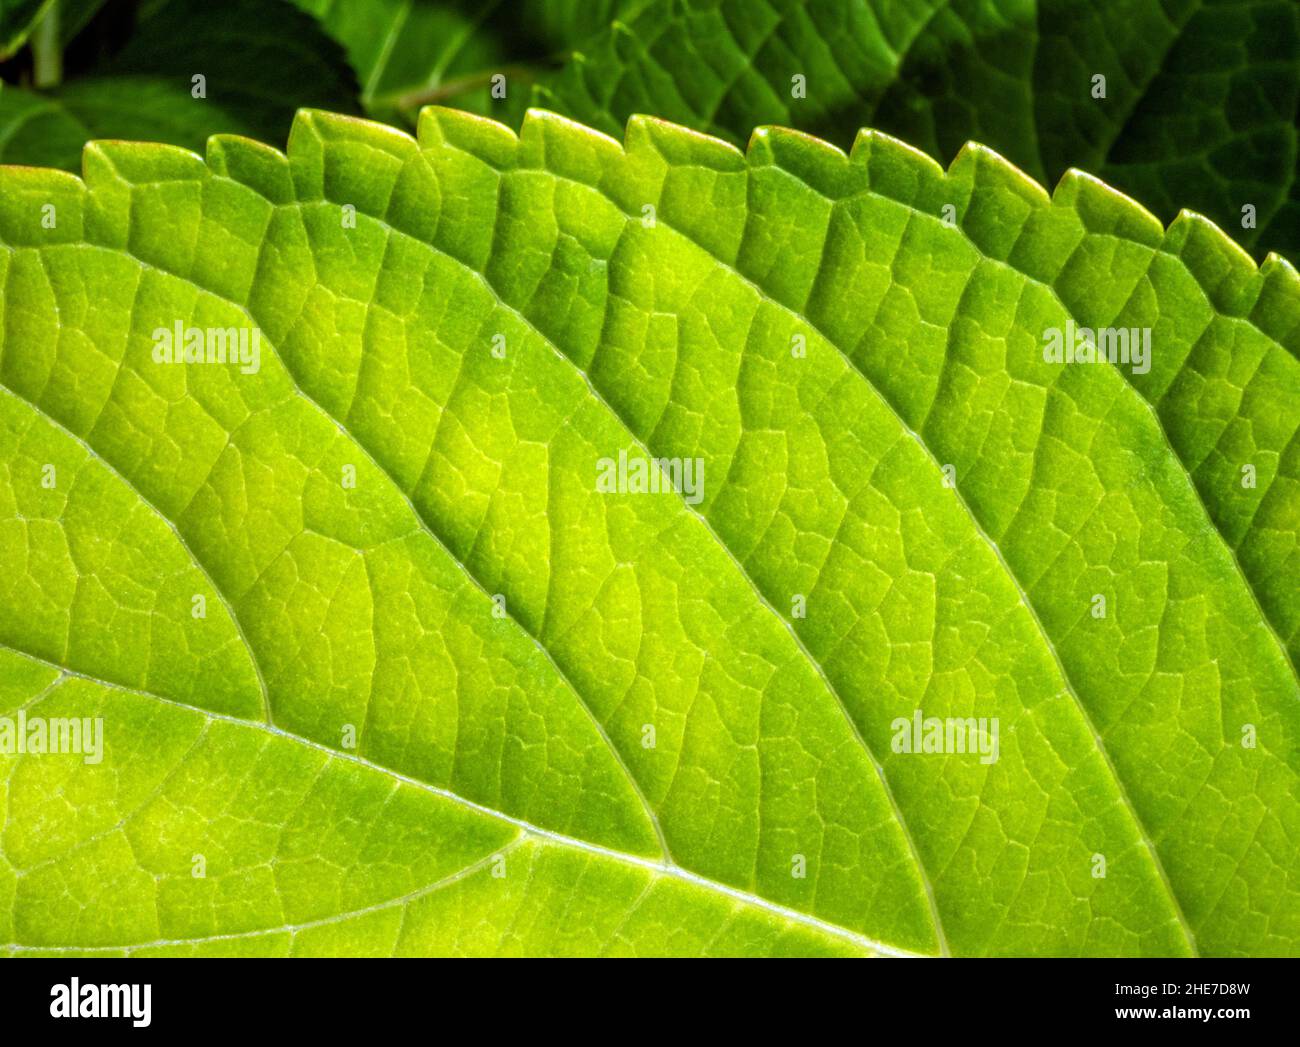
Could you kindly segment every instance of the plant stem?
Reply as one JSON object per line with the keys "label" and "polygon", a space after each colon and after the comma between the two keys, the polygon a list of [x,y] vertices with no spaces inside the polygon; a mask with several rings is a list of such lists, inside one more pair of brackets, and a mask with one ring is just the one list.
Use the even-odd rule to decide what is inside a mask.
{"label": "plant stem", "polygon": [[31,39],[34,87],[39,88],[50,88],[58,86],[62,79],[62,52],[60,26],[60,0],[53,0],[46,9],[33,31]]}

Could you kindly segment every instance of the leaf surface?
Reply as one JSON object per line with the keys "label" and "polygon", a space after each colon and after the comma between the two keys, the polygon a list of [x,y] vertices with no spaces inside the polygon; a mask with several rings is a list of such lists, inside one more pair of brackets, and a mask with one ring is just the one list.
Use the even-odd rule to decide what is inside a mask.
{"label": "leaf surface", "polygon": [[[1212,225],[1188,214],[1168,229],[1103,183],[1074,173],[1051,196],[988,149],[967,147],[947,172],[891,137],[863,131],[850,156],[798,132],[760,129],[745,152],[662,121],[634,118],[622,144],[549,113],[531,112],[520,133],[459,111],[426,109],[417,138],[347,116],[300,114],[284,155],[244,138],[214,137],[205,160],[163,145],[92,144],[81,179],[51,171],[0,170],[0,501],[1,697],[9,710],[104,717],[106,758],[99,766],[51,756],[6,757],[0,934],[11,950],[552,953],[1295,954],[1300,948],[1296,674],[1300,281],[1276,256],[1259,269]],[[1072,324],[1152,326],[1151,371],[1044,361],[1043,331]],[[155,331],[183,326],[261,330],[261,367],[154,363]],[[999,754],[897,752],[896,720],[997,717]],[[703,495],[598,490],[602,458],[702,459]]]}

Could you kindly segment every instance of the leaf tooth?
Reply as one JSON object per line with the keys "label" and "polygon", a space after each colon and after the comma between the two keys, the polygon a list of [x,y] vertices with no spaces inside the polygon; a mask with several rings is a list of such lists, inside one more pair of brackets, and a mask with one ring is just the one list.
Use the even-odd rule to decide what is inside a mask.
{"label": "leaf tooth", "polygon": [[871,128],[862,128],[856,136],[849,155],[851,164],[865,171],[868,190],[894,199],[911,201],[913,206],[933,214],[942,214],[944,205],[954,205],[958,218],[965,208],[966,198],[957,199],[950,190],[947,173],[941,165],[926,153],[893,136]]}
{"label": "leaf tooth", "polygon": [[615,175],[625,167],[625,153],[621,142],[600,131],[544,109],[530,108],[526,113],[519,132],[519,158],[526,166],[546,168],[564,177],[589,179],[591,169],[604,170]]}
{"label": "leaf tooth", "polygon": [[1163,246],[1165,250],[1183,260],[1214,305],[1219,311],[1238,316],[1244,315],[1252,309],[1261,288],[1258,268],[1251,255],[1210,219],[1193,210],[1183,209],[1169,226]]}
{"label": "leaf tooth", "polygon": [[1051,197],[1042,185],[993,150],[974,142],[967,142],[959,151],[948,170],[948,191],[961,201],[958,220],[962,230],[986,256],[1001,260],[1011,257],[1032,219],[1049,213]]}
{"label": "leaf tooth", "polygon": [[[1003,201],[1018,197],[1027,214],[1045,207],[1074,210],[1090,232],[1115,236],[1178,256],[1219,310],[1238,316],[1246,315],[1262,290],[1260,282],[1266,276],[1246,249],[1212,220],[1185,208],[1167,228],[1146,206],[1092,174],[1075,168],[1066,171],[1050,194],[1038,181],[989,147],[973,141],[964,144],[947,170],[950,185],[967,184],[993,196],[1001,188]],[[1296,351],[1291,325],[1280,332],[1262,316],[1263,332]],[[1300,290],[1278,268],[1273,279],[1286,282],[1288,297]]]}
{"label": "leaf tooth", "polygon": [[417,152],[418,144],[412,135],[393,126],[359,117],[320,110],[302,109],[296,113],[288,142],[288,157],[293,161],[296,146],[300,149],[306,135],[322,141],[358,143],[387,153],[404,160]]}
{"label": "leaf tooth", "polygon": [[192,151],[175,145],[104,139],[88,142],[83,151],[83,177],[93,191],[102,178],[115,183],[124,180],[134,185],[142,185],[178,181],[197,181],[208,176],[208,168],[203,158]]}
{"label": "leaf tooth", "polygon": [[[5,245],[40,247],[60,242],[76,243],[84,236],[83,219],[87,189],[81,177],[61,170],[0,165],[0,239]],[[43,228],[40,221],[41,209],[44,204],[55,204],[60,220],[54,231]]]}
{"label": "leaf tooth", "polygon": [[1137,201],[1089,173],[1072,167],[1063,174],[1051,196],[1053,206],[1075,211],[1086,229],[1092,233],[1117,236],[1153,248],[1159,248],[1165,234],[1165,227],[1158,217]]}
{"label": "leaf tooth", "polygon": [[1289,281],[1293,286],[1300,282],[1300,272],[1288,259],[1274,251],[1270,251],[1260,266],[1260,272],[1270,278]]}
{"label": "leaf tooth", "polygon": [[246,186],[276,205],[287,205],[293,201],[293,187],[288,158],[282,151],[253,139],[234,134],[217,134],[209,137],[206,146],[206,158],[209,169],[217,176],[228,178]]}
{"label": "leaf tooth", "polygon": [[4,164],[0,166],[0,182],[6,190],[29,191],[53,186],[65,191],[76,191],[84,187],[83,179],[76,174],[55,168]]}
{"label": "leaf tooth", "polygon": [[1046,188],[1030,175],[989,147],[973,141],[967,141],[959,150],[949,167],[949,179],[964,179],[968,177],[973,181],[979,181],[982,187],[1011,193],[1036,208],[1046,206],[1050,203],[1051,198]]}
{"label": "leaf tooth", "polygon": [[761,167],[775,164],[796,177],[828,200],[835,201],[862,190],[862,169],[850,163],[848,154],[838,147],[815,136],[783,127],[766,126],[756,128],[749,141],[746,156],[751,167]]}
{"label": "leaf tooth", "polygon": [[1270,252],[1259,269],[1261,286],[1250,320],[1270,337],[1286,347],[1295,356],[1300,358],[1300,273],[1289,260],[1275,252]]}
{"label": "leaf tooth", "polygon": [[859,130],[849,152],[851,162],[868,166],[875,157],[887,157],[892,163],[903,164],[923,169],[928,176],[943,178],[946,174],[941,164],[928,154],[903,140],[880,130],[864,127]]}
{"label": "leaf tooth", "polygon": [[718,252],[719,256],[734,261],[743,220],[737,213],[732,228],[734,239],[722,230],[726,223],[710,222],[692,208],[674,208],[663,196],[676,171],[693,170],[692,178],[698,179],[705,171],[711,172],[713,184],[743,181],[746,165],[744,153],[729,143],[652,116],[636,115],[628,119],[624,135],[626,157],[621,178],[607,177],[603,179],[605,192],[628,214],[642,213],[647,203],[668,207],[680,229]]}
{"label": "leaf tooth", "polygon": [[734,145],[719,138],[671,122],[655,116],[637,114],[628,119],[625,131],[625,147],[629,156],[637,156],[644,152],[653,152],[670,164],[688,164],[725,172],[734,172],[744,169],[745,154]]}
{"label": "leaf tooth", "polygon": [[503,169],[513,166],[519,145],[518,135],[509,126],[487,117],[446,106],[430,105],[420,109],[417,124],[417,141],[423,150],[456,148],[481,157],[493,165]]}
{"label": "leaf tooth", "polygon": [[763,125],[756,127],[750,139],[750,149],[759,141],[779,155],[786,149],[806,149],[820,155],[824,162],[844,163],[848,158],[848,154],[841,148],[826,140],[807,132],[779,125]]}
{"label": "leaf tooth", "polygon": [[[419,153],[419,147],[414,137],[394,127],[357,117],[309,109],[301,109],[296,113],[288,140],[287,153],[296,194],[299,199],[316,200],[325,198],[332,178],[340,174],[346,176],[348,202],[369,213],[386,213],[391,181],[377,175],[382,166],[396,169]],[[335,146],[341,144],[354,147],[353,151],[364,150],[365,155],[346,169],[331,169],[326,145]],[[363,170],[366,176],[358,177],[356,172]]]}

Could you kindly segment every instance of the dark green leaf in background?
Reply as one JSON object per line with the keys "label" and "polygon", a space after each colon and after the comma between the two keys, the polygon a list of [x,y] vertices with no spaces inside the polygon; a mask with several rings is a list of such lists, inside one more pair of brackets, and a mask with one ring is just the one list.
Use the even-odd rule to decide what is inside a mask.
{"label": "dark green leaf in background", "polygon": [[0,0],[0,59],[7,58],[23,45],[43,13],[54,0]]}
{"label": "dark green leaf in background", "polygon": [[[90,139],[158,140],[200,151],[210,134],[227,132],[274,139],[284,136],[298,107],[320,105],[346,112],[358,112],[356,81],[339,46],[322,33],[313,19],[287,4],[244,0],[214,5],[172,0],[145,14],[124,49],[50,92],[36,92],[0,85],[0,162],[79,169],[81,148]],[[205,98],[194,97],[194,76],[205,77]]]}

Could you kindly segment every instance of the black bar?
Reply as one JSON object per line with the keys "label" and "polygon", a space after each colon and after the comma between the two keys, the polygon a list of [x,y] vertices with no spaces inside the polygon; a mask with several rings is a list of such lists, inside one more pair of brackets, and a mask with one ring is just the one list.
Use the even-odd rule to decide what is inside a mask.
{"label": "black bar", "polygon": [[[904,1034],[1082,1033],[1126,1029],[1140,1035],[1199,1034],[1221,1037],[1272,1032],[1294,1040],[1299,966],[1296,960],[888,960],[828,963],[718,961],[704,967],[649,961],[627,963],[501,963],[442,960],[120,960],[58,958],[5,963],[0,998],[7,1024],[96,1035],[112,1027],[129,1034],[288,1032],[296,1036],[365,1034],[371,1040],[413,1029],[430,1042],[490,1036],[574,1034],[603,1040],[657,1033],[693,1038],[713,1032],[735,1036],[751,1030],[766,1042],[787,1035],[844,1042]],[[88,985],[137,986],[136,1003],[142,1005],[148,984],[148,1025],[133,1017],[54,1017],[51,1012],[68,1003],[74,979],[83,998]],[[90,996],[109,1005],[126,996],[92,989]]]}

